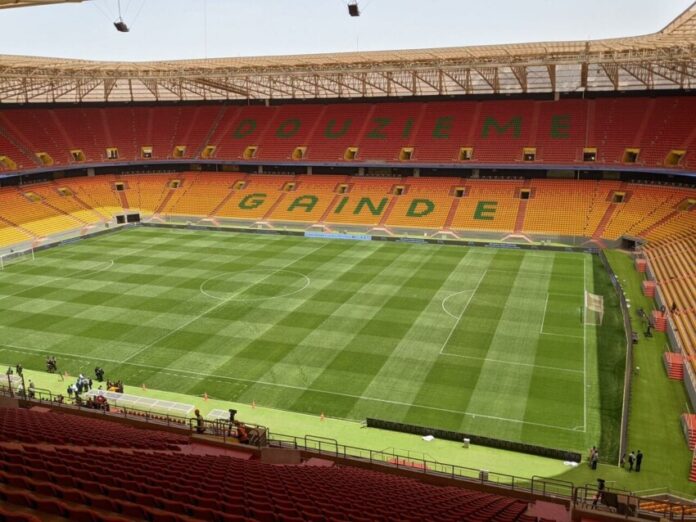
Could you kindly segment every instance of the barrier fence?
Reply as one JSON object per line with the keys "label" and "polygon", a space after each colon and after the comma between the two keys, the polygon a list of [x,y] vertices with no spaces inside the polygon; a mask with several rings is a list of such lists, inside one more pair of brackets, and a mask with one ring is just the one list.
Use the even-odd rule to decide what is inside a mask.
{"label": "barrier fence", "polygon": [[[439,462],[426,456],[392,449],[386,450],[373,450],[340,444],[337,440],[311,435],[300,437],[270,432],[266,427],[244,423],[251,435],[249,443],[259,448],[272,447],[300,450],[320,456],[345,459],[393,469],[399,469],[440,478],[455,480],[470,484],[474,483],[561,501],[573,502],[578,507],[591,507],[600,490],[588,485],[576,487],[572,482],[538,476],[522,477],[482,469],[472,468]],[[121,408],[109,411],[87,408],[83,401],[75,403],[45,389],[34,389],[31,398],[28,392],[17,393],[8,378],[0,383],[0,395],[20,399],[27,402],[80,411],[112,418],[126,418],[149,424],[179,429],[188,434],[195,434],[201,426],[206,436],[218,438],[224,443],[236,435],[229,420],[221,419],[212,420],[191,418],[167,414],[157,414],[132,408]],[[644,514],[674,521],[696,520],[696,504],[674,502],[639,496],[627,491],[606,489],[598,501],[599,507],[626,516]]]}
{"label": "barrier fence", "polygon": [[634,335],[631,322],[629,309],[625,294],[619,282],[617,277],[603,251],[599,251],[599,258],[609,275],[620,302],[626,340],[626,356],[624,374],[624,381],[622,411],[620,430],[620,436],[619,451],[617,464],[620,465],[622,456],[626,453],[629,421],[633,370],[633,343]]}

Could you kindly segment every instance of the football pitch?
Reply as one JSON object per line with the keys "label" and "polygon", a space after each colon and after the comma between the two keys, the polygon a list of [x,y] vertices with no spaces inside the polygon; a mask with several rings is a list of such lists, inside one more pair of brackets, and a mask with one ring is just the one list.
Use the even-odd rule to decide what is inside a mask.
{"label": "football pitch", "polygon": [[[134,394],[143,383],[149,387],[260,405],[310,414],[359,420],[370,417],[564,449],[584,450],[593,443],[612,451],[618,439],[623,371],[623,331],[615,295],[600,261],[589,254],[455,246],[312,239],[286,236],[208,232],[141,227],[61,246],[9,264],[0,274],[0,357],[5,361],[22,361],[27,368],[42,369],[46,355],[57,355],[61,371],[91,373],[96,364],[105,368],[107,378],[122,379]],[[604,295],[606,309],[603,326],[582,325],[583,290]]]}

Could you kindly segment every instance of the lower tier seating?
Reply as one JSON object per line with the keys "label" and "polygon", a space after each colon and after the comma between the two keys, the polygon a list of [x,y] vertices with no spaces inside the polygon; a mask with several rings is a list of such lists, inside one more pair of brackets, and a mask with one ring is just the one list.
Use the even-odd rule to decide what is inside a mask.
{"label": "lower tier seating", "polygon": [[684,347],[690,355],[696,355],[696,233],[690,237],[682,238],[678,236],[672,240],[658,241],[648,246],[645,251],[669,315]]}
{"label": "lower tier seating", "polygon": [[224,456],[196,455],[167,452],[104,450],[47,449],[35,446],[9,447],[0,445],[0,501],[80,521],[135,519],[139,520],[170,521],[196,520],[245,522],[250,521],[378,521],[465,520],[477,522],[498,521],[537,521],[526,514],[528,503],[516,499],[454,487],[441,487],[425,484],[413,479],[351,467],[322,467],[295,465],[272,465]]}
{"label": "lower tier seating", "polygon": [[135,428],[103,420],[48,411],[36,411],[14,408],[0,408],[0,442],[18,441],[28,443],[40,443],[67,444],[79,446],[103,446],[137,448],[156,450],[177,450],[179,445],[188,444],[189,440],[187,436],[175,434],[164,431],[154,431]]}

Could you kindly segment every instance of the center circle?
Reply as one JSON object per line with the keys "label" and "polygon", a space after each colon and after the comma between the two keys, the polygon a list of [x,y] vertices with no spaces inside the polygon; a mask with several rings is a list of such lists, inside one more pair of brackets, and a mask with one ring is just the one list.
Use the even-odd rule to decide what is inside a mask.
{"label": "center circle", "polygon": [[254,268],[241,271],[221,273],[206,280],[200,285],[200,292],[213,299],[224,301],[232,300],[239,301],[259,301],[292,296],[300,292],[309,286],[311,282],[310,278],[299,272],[284,269],[262,268]]}

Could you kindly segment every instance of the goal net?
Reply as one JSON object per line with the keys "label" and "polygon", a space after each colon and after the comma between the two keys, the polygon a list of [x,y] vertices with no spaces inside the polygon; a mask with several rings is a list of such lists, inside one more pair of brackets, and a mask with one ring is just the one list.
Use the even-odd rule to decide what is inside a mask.
{"label": "goal net", "polygon": [[9,264],[13,264],[18,262],[29,261],[34,261],[35,259],[34,248],[27,248],[29,249],[18,250],[7,253],[0,255],[0,270],[4,270]]}
{"label": "goal net", "polygon": [[583,313],[583,323],[590,325],[601,325],[603,320],[604,310],[603,296],[595,294],[585,291]]}

